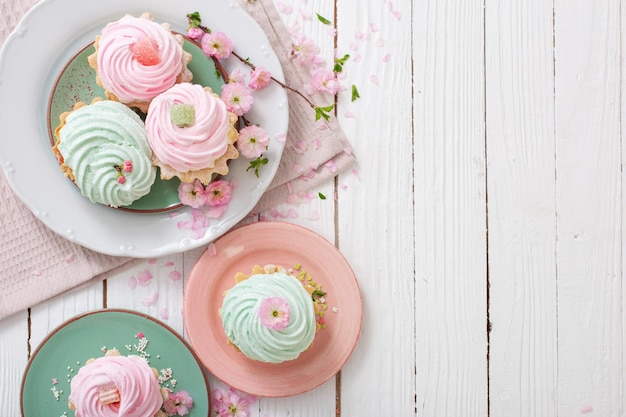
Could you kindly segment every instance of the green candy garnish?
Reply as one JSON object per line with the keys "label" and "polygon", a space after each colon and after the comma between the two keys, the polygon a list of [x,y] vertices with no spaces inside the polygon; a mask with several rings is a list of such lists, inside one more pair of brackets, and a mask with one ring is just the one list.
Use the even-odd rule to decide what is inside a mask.
{"label": "green candy garnish", "polygon": [[178,127],[187,127],[192,126],[195,122],[196,118],[195,109],[193,105],[189,104],[173,104],[170,108],[170,117],[172,122]]}

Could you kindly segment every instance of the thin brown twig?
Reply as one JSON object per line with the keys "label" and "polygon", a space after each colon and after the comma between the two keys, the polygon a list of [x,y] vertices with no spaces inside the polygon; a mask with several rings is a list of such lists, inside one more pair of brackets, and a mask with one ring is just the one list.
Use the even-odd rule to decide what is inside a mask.
{"label": "thin brown twig", "polygon": [[[284,88],[297,94],[307,102],[312,108],[316,108],[316,105],[307,97],[303,93],[284,83],[272,76],[271,75],[271,80],[275,82]],[[244,58],[234,51],[230,53],[243,63],[248,66],[252,69],[256,69],[256,66],[247,59]]]}
{"label": "thin brown twig", "polygon": [[[314,110],[317,106],[306,96],[298,90],[286,84],[272,76],[270,76],[271,80],[278,84],[282,87],[288,90],[293,92],[298,95],[308,103]],[[236,57],[240,61],[252,69],[256,69],[255,65],[249,61],[249,59],[244,58],[236,52],[232,51],[232,55]],[[197,24],[197,27],[207,33],[212,33],[210,28],[201,24]],[[191,15],[187,13],[187,17],[191,24]],[[228,82],[228,76],[226,76],[224,81]]]}

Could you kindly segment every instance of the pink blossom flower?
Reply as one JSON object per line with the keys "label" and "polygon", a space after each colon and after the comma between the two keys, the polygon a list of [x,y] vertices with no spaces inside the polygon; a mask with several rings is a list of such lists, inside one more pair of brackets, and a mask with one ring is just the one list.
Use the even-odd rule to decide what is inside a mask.
{"label": "pink blossom flower", "polygon": [[295,63],[305,66],[309,66],[319,64],[324,60],[319,56],[320,52],[320,48],[311,39],[307,37],[301,32],[294,35],[292,41],[292,47],[290,52],[291,56]]}
{"label": "pink blossom flower", "polygon": [[248,417],[250,404],[256,400],[256,398],[239,392],[231,388],[228,392],[223,392],[218,389],[213,390],[213,399],[217,417]]}
{"label": "pink blossom flower", "polygon": [[252,159],[261,156],[265,151],[269,143],[269,137],[264,129],[255,125],[251,125],[242,129],[239,133],[239,137],[237,141],[237,145],[240,153],[247,158]]}
{"label": "pink blossom flower", "polygon": [[229,57],[232,52],[232,42],[225,33],[221,32],[213,32],[210,34],[204,34],[201,40],[201,46],[203,51],[206,55],[214,57],[218,59],[223,59]]}
{"label": "pink blossom flower", "polygon": [[321,68],[314,73],[311,82],[311,86],[317,91],[328,94],[334,95],[345,88],[337,78],[336,74],[332,71],[325,68]]}
{"label": "pink blossom flower", "polygon": [[260,305],[258,312],[261,323],[267,328],[275,330],[282,330],[289,324],[290,310],[288,302],[283,297],[270,297],[263,300]]}
{"label": "pink blossom flower", "polygon": [[187,35],[190,39],[197,40],[195,41],[201,40],[205,33],[203,30],[197,27],[193,27],[188,30]]}
{"label": "pink blossom flower", "polygon": [[188,205],[194,208],[198,208],[206,203],[206,197],[204,188],[201,182],[196,179],[191,183],[181,182],[178,188],[178,195],[180,200],[182,204]]}
{"label": "pink blossom flower", "polygon": [[229,82],[234,83],[239,83],[243,84],[245,81],[245,74],[238,69],[234,69],[228,76]]}
{"label": "pink blossom flower", "polygon": [[224,206],[230,202],[232,195],[232,188],[228,182],[223,180],[219,180],[211,182],[207,185],[206,190],[206,204],[212,207]]}
{"label": "pink blossom flower", "polygon": [[271,73],[264,68],[259,66],[254,69],[250,74],[250,81],[248,86],[254,90],[258,90],[262,89],[266,87],[270,84],[271,78]]}
{"label": "pink blossom flower", "polygon": [[193,407],[193,400],[187,391],[180,391],[174,394],[169,388],[167,390],[168,394],[168,398],[163,403],[163,408],[168,415],[169,416],[177,415],[182,416],[189,414],[189,410]]}
{"label": "pink blossom flower", "polygon": [[128,160],[126,160],[123,162],[123,166],[122,168],[124,172],[131,172],[133,168],[133,166],[132,161]]}
{"label": "pink blossom flower", "polygon": [[222,86],[221,98],[225,103],[228,110],[238,116],[241,116],[249,111],[255,101],[249,88],[242,84],[238,83],[229,83]]}

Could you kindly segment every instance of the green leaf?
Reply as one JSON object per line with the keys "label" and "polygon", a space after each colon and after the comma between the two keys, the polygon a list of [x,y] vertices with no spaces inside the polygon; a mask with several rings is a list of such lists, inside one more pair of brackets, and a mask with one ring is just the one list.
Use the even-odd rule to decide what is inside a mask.
{"label": "green leaf", "polygon": [[326,25],[330,25],[332,22],[329,20],[320,15],[321,14],[316,13],[318,20],[322,23]]}
{"label": "green leaf", "polygon": [[319,119],[322,118],[325,120],[329,120],[329,116],[330,117],[328,113],[333,110],[334,106],[334,104],[331,105],[326,107],[315,107],[315,114],[316,112],[315,121],[321,120]]}
{"label": "green leaf", "polygon": [[199,12],[196,11],[188,15],[188,16],[190,27],[198,27],[201,23],[201,17],[199,13]]}
{"label": "green leaf", "polygon": [[348,59],[350,58],[350,54],[345,54],[343,57],[334,59],[334,64],[333,71],[337,73],[338,73],[342,72],[343,68],[343,66]]}
{"label": "green leaf", "polygon": [[342,58],[335,58],[335,63],[338,63],[342,65],[350,58],[350,56],[349,54],[345,54]]}
{"label": "green leaf", "polygon": [[341,58],[335,58],[335,66],[333,67],[333,71],[335,72],[339,72],[343,71],[343,66],[350,57],[350,55],[346,54]]}
{"label": "green leaf", "polygon": [[352,85],[352,94],[351,101],[354,102],[355,100],[360,98],[360,96],[357,88],[356,85]]}
{"label": "green leaf", "polygon": [[268,158],[264,158],[261,156],[256,159],[250,161],[250,164],[246,170],[246,172],[250,170],[250,169],[254,169],[254,172],[257,177],[259,177],[259,170],[262,165],[266,165],[269,161]]}
{"label": "green leaf", "polygon": [[326,200],[326,196],[320,192],[318,192],[318,197],[322,200]]}

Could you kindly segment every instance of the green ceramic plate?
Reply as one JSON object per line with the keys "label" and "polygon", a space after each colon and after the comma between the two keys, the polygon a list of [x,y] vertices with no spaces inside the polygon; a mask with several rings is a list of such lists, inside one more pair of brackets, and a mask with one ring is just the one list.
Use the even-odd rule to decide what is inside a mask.
{"label": "green ceramic plate", "polygon": [[[96,82],[96,72],[88,65],[87,58],[95,51],[92,42],[72,57],[59,76],[51,94],[48,106],[48,132],[51,144],[55,143],[54,131],[58,125],[61,113],[71,110],[76,102],[90,103],[95,97],[105,98],[104,91]],[[162,180],[158,176],[149,194],[132,203],[129,207],[121,207],[125,210],[140,212],[156,212],[169,210],[181,206],[177,190],[179,183],[178,179]],[[193,83],[211,87],[215,92],[220,93],[223,81],[212,59],[206,57],[200,48],[189,40],[185,40],[183,48],[192,55],[192,59],[188,66],[193,74]]]}
{"label": "green ceramic plate", "polygon": [[[30,417],[74,415],[67,405],[70,389],[70,380],[88,359],[103,356],[103,348],[117,348],[122,355],[147,353],[150,365],[158,370],[170,368],[176,381],[173,391],[186,390],[195,401],[188,417],[208,417],[210,410],[210,392],[208,382],[196,357],[186,342],[174,331],[166,325],[153,318],[132,311],[108,309],[87,313],[71,319],[57,328],[45,339],[32,356],[26,369],[22,383],[21,398],[22,417]],[[138,333],[142,333],[148,343],[144,350],[139,345]],[[163,386],[168,387],[171,382],[166,382]]]}

